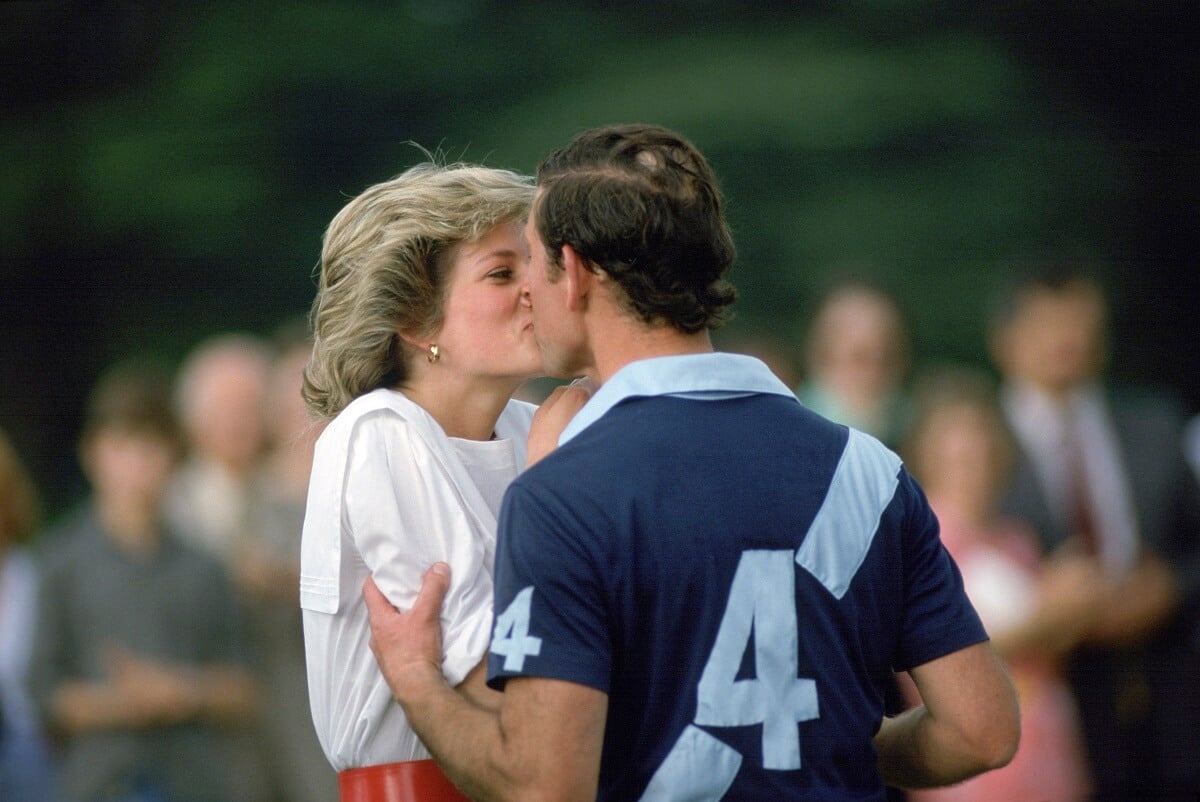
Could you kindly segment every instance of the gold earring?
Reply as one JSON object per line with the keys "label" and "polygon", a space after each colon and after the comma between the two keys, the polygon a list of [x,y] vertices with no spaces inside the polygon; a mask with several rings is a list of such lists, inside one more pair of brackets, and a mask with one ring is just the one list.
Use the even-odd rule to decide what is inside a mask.
{"label": "gold earring", "polygon": [[430,364],[434,364],[438,362],[440,358],[438,346],[435,344],[431,344],[428,349],[427,359]]}

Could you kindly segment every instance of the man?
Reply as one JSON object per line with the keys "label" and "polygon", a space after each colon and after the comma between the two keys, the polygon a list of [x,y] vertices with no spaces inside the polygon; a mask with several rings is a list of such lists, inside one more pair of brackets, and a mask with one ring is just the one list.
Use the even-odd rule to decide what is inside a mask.
{"label": "man", "polygon": [[797,389],[797,396],[805,406],[834,421],[844,423],[874,436],[893,449],[905,437],[911,410],[903,386],[909,360],[907,327],[897,302],[883,289],[858,281],[848,281],[835,285],[819,306],[809,330],[805,351],[807,378]]}
{"label": "man", "polygon": [[[885,783],[916,785],[954,781],[1006,762],[1015,749],[1018,727],[1014,692],[967,600],[922,495],[894,456],[872,439],[811,414],[757,359],[713,352],[708,332],[720,323],[735,294],[724,278],[734,253],[712,170],[691,144],[662,127],[626,126],[589,130],[545,160],[538,171],[539,192],[526,230],[535,328],[548,370],[558,376],[587,374],[602,385],[562,433],[559,448],[513,482],[502,509],[496,569],[496,622],[489,661],[490,683],[504,692],[495,711],[472,703],[449,687],[441,673],[437,608],[448,580],[445,566],[434,565],[411,613],[397,615],[368,582],[376,654],[409,720],[452,779],[471,797],[493,799],[884,799]],[[893,668],[910,669],[928,705],[881,725],[884,690]]]}
{"label": "man", "polygon": [[261,465],[267,442],[266,404],[271,366],[269,349],[253,335],[224,334],[208,339],[195,348],[182,365],[175,390],[179,416],[186,435],[187,458],[173,477],[166,502],[167,518],[186,540],[216,557],[226,565],[236,583],[252,595],[256,590],[252,564],[248,567],[245,553],[258,547],[252,523],[262,496]]}
{"label": "man", "polygon": [[53,732],[61,739],[63,792],[70,800],[117,802],[205,802],[248,799],[250,780],[236,770],[238,754],[226,730],[251,716],[259,691],[251,675],[232,591],[218,562],[178,540],[162,522],[162,503],[180,448],[166,378],[135,363],[118,365],[101,378],[89,399],[79,452],[93,494],[87,509],[50,536],[54,542],[45,564],[30,678],[33,695]]}
{"label": "man", "polygon": [[1111,396],[1099,384],[1104,358],[1106,304],[1101,287],[1083,265],[1063,260],[1039,265],[1016,279],[997,308],[991,329],[991,350],[1004,378],[1001,402],[1022,452],[1004,510],[1033,524],[1047,557],[1064,549],[1093,556],[1107,577],[1109,602],[1097,610],[1084,646],[1072,656],[1068,671],[1079,705],[1099,802],[1134,799],[1193,800],[1200,785],[1200,698],[1190,691],[1200,668],[1200,503],[1181,450],[1182,416],[1161,398],[1142,392]]}

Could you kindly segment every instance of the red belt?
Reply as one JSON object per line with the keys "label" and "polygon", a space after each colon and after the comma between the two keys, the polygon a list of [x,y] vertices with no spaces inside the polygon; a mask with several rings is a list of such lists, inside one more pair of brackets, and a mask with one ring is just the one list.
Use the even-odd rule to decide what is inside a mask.
{"label": "red belt", "polygon": [[344,770],[338,773],[340,802],[469,802],[468,798],[461,793],[443,773],[433,759],[392,763]]}

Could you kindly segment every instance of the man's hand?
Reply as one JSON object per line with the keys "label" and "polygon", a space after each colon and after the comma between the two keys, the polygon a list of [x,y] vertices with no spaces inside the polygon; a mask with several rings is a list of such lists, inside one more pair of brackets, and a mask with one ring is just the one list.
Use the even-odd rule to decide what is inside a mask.
{"label": "man's hand", "polygon": [[413,692],[434,675],[444,683],[441,666],[443,657],[440,619],[441,605],[450,585],[450,570],[448,565],[438,562],[427,570],[413,607],[407,612],[400,612],[394,607],[369,576],[364,584],[363,594],[369,616],[371,631],[370,647],[394,696],[401,702],[411,699]]}
{"label": "man's hand", "polygon": [[217,663],[202,665],[157,660],[137,654],[122,645],[107,646],[103,660],[106,675],[98,680],[67,680],[57,687],[51,701],[54,723],[70,733],[178,724],[201,716],[230,721],[240,720],[253,713],[258,700],[259,689],[254,679],[242,666],[231,663]]}
{"label": "man's hand", "polygon": [[1133,644],[1143,639],[1173,613],[1179,603],[1180,593],[1175,576],[1165,561],[1156,555],[1147,552],[1128,575],[1112,584],[1112,591],[1103,610],[1088,633],[1088,642],[1111,646]]}
{"label": "man's hand", "polygon": [[122,646],[111,646],[104,657],[111,691],[129,716],[130,722],[136,726],[165,725],[175,724],[199,716],[203,708],[203,689],[199,671],[138,656]]}
{"label": "man's hand", "polygon": [[559,437],[570,421],[587,402],[599,386],[592,378],[584,377],[555,389],[539,407],[535,413],[527,442],[527,453],[526,468],[530,467],[557,448]]}

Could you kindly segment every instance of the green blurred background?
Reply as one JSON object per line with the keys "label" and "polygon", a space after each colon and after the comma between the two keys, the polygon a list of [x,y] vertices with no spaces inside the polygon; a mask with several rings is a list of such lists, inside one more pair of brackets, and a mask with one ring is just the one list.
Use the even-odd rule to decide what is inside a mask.
{"label": "green blurred background", "polygon": [[235,329],[264,333],[308,311],[323,226],[350,196],[424,158],[414,142],[446,157],[532,171],[541,155],[584,127],[610,122],[655,121],[685,132],[708,155],[723,183],[741,256],[733,277],[742,294],[730,336],[769,333],[798,348],[813,300],[830,281],[847,273],[881,282],[896,294],[912,324],[917,365],[937,360],[987,364],[982,330],[990,294],[1016,259],[1063,248],[1092,255],[1102,265],[1115,299],[1112,378],[1171,388],[1193,412],[1200,407],[1197,252],[1200,241],[1200,57],[1191,36],[1199,28],[1193,2],[1021,3],[879,0],[778,3],[704,2],[268,2],[234,3],[0,3],[0,162],[0,425],[11,433],[55,513],[82,491],[73,455],[82,398],[99,371],[116,358],[144,351],[174,363],[205,335]]}

